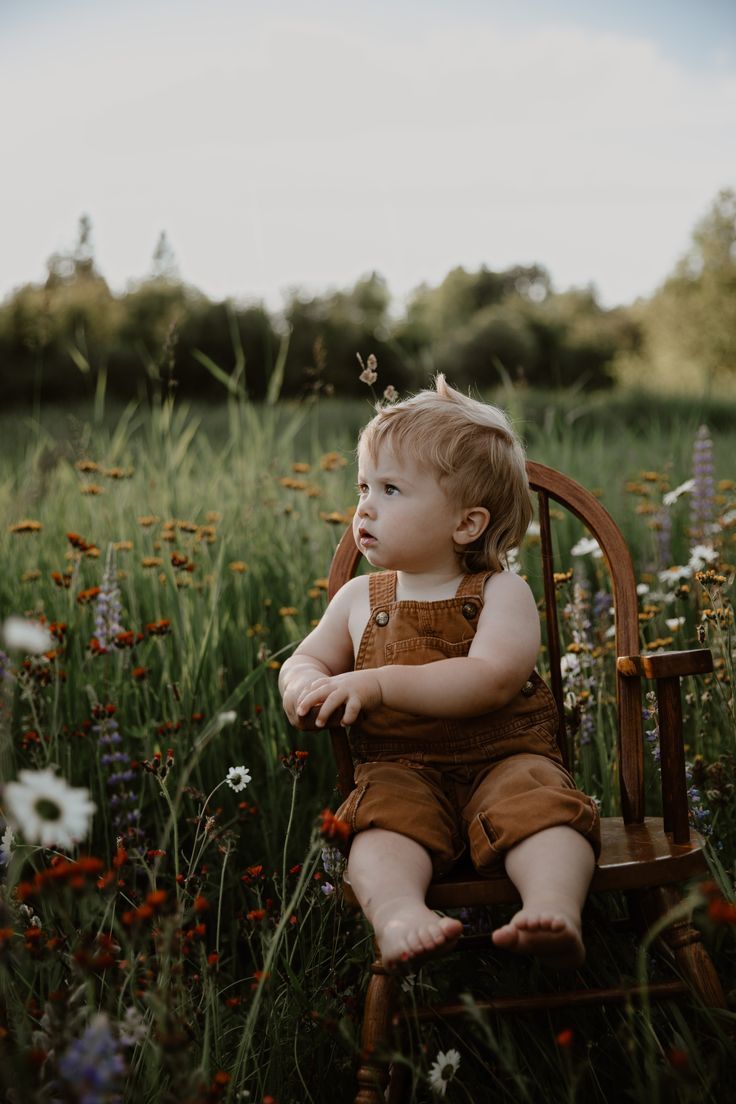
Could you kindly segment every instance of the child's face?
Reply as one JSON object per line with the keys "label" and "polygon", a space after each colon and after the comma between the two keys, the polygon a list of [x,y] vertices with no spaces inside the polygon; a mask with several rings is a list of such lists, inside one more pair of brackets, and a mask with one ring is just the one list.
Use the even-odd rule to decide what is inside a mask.
{"label": "child's face", "polygon": [[365,446],[361,445],[359,452],[358,475],[359,499],[353,522],[353,531],[356,542],[370,564],[381,568],[415,573],[459,571],[459,560],[454,547],[453,536],[463,511],[449,500],[433,471],[423,468],[415,461],[407,457],[400,457],[386,447],[381,447],[375,462]]}

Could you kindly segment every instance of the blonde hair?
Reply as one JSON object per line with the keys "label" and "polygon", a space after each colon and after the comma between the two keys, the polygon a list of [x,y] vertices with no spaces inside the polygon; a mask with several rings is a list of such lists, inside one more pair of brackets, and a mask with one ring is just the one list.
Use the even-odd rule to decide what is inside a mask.
{"label": "blonde hair", "polygon": [[435,377],[435,390],[427,389],[402,402],[377,406],[377,414],[361,431],[358,444],[364,444],[374,462],[382,445],[399,455],[408,455],[416,462],[433,467],[446,494],[464,508],[485,507],[491,516],[483,534],[470,545],[456,549],[466,571],[503,570],[506,554],[521,543],[532,517],[524,450],[506,415],[497,407],[468,397],[449,386],[441,373]]}

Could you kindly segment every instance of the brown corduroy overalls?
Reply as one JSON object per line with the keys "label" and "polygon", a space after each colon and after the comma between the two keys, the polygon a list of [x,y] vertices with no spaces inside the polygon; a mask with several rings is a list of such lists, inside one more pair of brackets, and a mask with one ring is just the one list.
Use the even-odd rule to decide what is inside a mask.
{"label": "brown corduroy overalls", "polygon": [[[389,829],[415,840],[431,854],[435,876],[448,872],[468,847],[473,864],[480,873],[496,872],[505,852],[518,842],[548,827],[567,824],[588,838],[597,857],[600,851],[599,815],[594,801],[577,789],[572,776],[564,769],[556,740],[558,717],[554,697],[535,670],[521,691],[504,707],[472,718],[436,719],[380,708],[361,718],[350,730],[356,786],[336,814],[348,823],[353,833],[372,828]],[[417,665],[468,654],[483,604],[484,585],[492,572],[464,576],[454,598],[434,602],[396,601],[396,572],[369,575],[370,616],[355,661],[355,670],[394,664]]]}

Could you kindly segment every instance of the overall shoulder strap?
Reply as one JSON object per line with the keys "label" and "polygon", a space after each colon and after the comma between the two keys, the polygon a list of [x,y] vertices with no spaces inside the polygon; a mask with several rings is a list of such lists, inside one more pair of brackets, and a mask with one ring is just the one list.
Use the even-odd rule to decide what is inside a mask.
{"label": "overall shoulder strap", "polygon": [[373,612],[377,607],[389,605],[395,601],[397,576],[395,571],[373,573],[369,575],[369,593],[370,608]]}
{"label": "overall shoulder strap", "polygon": [[465,575],[460,584],[456,593],[456,597],[473,597],[478,599],[482,604],[484,591],[485,583],[496,572],[489,571]]}

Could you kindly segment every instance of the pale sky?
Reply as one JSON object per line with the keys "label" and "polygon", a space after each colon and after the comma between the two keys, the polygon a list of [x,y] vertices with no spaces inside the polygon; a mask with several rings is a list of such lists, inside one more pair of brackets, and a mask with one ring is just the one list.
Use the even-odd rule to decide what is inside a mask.
{"label": "pale sky", "polygon": [[423,280],[436,285],[454,265],[496,269],[537,262],[547,266],[557,289],[593,283],[606,306],[651,294],[687,247],[693,226],[723,187],[736,187],[736,4],[731,0],[563,0],[557,3],[540,0],[277,0],[0,0],[0,93],[2,167],[0,173],[0,299],[20,283],[43,280],[49,254],[72,247],[80,214],[92,218],[97,265],[116,292],[147,272],[159,233],[165,229],[183,277],[213,298],[262,299],[275,311],[291,285],[316,293],[347,286],[373,269],[384,275],[397,302]]}

